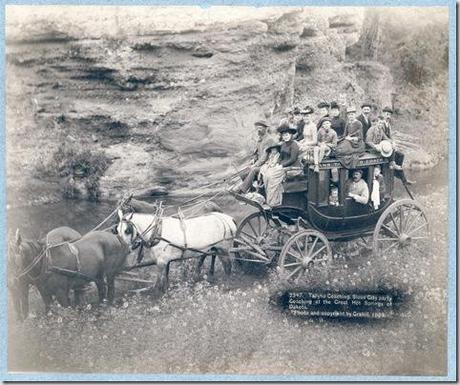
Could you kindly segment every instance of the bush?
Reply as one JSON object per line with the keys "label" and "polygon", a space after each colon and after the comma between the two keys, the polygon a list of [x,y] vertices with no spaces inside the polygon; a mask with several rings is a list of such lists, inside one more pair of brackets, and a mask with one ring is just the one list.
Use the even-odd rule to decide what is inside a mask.
{"label": "bush", "polygon": [[78,190],[75,186],[75,179],[79,179],[86,190],[85,192],[89,199],[97,199],[99,195],[99,180],[109,166],[109,160],[103,151],[86,149],[83,145],[72,143],[63,143],[52,155],[48,161],[41,159],[37,166],[37,171],[48,176],[54,176],[64,178],[68,178],[64,186],[63,195],[68,198],[75,198],[79,196]]}

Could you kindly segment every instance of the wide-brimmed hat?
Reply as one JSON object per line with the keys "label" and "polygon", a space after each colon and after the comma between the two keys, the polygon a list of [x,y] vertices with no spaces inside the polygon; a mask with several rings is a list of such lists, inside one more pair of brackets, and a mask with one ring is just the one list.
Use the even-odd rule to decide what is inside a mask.
{"label": "wide-brimmed hat", "polygon": [[288,124],[283,124],[279,126],[277,130],[280,134],[287,132],[293,134],[297,133],[297,129],[289,126]]}
{"label": "wide-brimmed hat", "polygon": [[389,157],[392,155],[393,151],[393,147],[390,141],[386,140],[384,140],[380,142],[380,151],[382,156],[385,157]]}
{"label": "wide-brimmed hat", "polygon": [[336,103],[338,102],[332,101],[330,105],[330,108],[333,109],[340,109],[339,105]]}
{"label": "wide-brimmed hat", "polygon": [[372,104],[369,102],[363,102],[361,105],[361,109],[365,107],[367,107],[372,108]]}
{"label": "wide-brimmed hat", "polygon": [[352,175],[356,172],[361,173],[359,174],[363,175],[363,170],[361,169],[355,169],[352,171]]}
{"label": "wide-brimmed hat", "polygon": [[268,151],[273,148],[279,148],[281,147],[281,143],[278,141],[272,138],[270,138],[267,142],[265,149],[265,151]]}
{"label": "wide-brimmed hat", "polygon": [[391,107],[386,106],[383,110],[383,112],[388,112],[392,114],[393,114],[393,111]]}
{"label": "wide-brimmed hat", "polygon": [[319,108],[330,108],[330,104],[326,102],[322,101],[324,102],[320,102],[317,106]]}
{"label": "wide-brimmed hat", "polygon": [[349,114],[347,113],[351,113],[355,112],[354,113],[356,112],[356,108],[354,107],[347,107],[346,113]]}
{"label": "wide-brimmed hat", "polygon": [[314,113],[314,109],[310,106],[306,106],[305,108],[300,111],[300,113],[305,115],[312,114]]}
{"label": "wide-brimmed hat", "polygon": [[269,125],[266,121],[262,120],[258,120],[260,121],[256,121],[254,124],[254,126],[258,126],[267,127],[268,129]]}

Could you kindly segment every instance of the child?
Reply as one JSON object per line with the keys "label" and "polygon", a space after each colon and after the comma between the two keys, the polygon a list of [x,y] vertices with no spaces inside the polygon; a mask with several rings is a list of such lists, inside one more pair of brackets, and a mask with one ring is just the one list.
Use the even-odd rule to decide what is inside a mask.
{"label": "child", "polygon": [[338,188],[336,187],[332,187],[330,192],[329,201],[329,205],[334,206],[339,206],[339,201]]}

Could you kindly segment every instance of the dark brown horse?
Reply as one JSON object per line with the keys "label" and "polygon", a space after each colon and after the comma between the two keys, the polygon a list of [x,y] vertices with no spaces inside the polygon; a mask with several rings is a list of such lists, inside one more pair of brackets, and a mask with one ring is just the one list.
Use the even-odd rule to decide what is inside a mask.
{"label": "dark brown horse", "polygon": [[[39,289],[47,309],[48,309],[54,296],[61,306],[66,307],[71,304],[69,294],[72,288],[75,293],[75,304],[80,304],[79,291],[87,284],[92,281],[97,285],[100,303],[106,298],[106,287],[104,278],[107,282],[108,290],[107,295],[109,302],[113,302],[115,276],[123,270],[129,251],[128,245],[119,237],[108,232],[96,231],[87,234],[74,242],[55,243],[51,246],[40,248],[38,243],[28,242],[27,246],[23,247],[19,258],[27,262],[23,264],[22,276],[29,275],[35,285]],[[26,270],[32,265],[30,272]],[[28,315],[23,310],[23,316]],[[22,245],[21,240],[18,245]],[[25,270],[28,274],[23,274]]]}
{"label": "dark brown horse", "polygon": [[9,287],[11,291],[15,309],[20,319],[27,318],[29,310],[29,290],[31,285],[35,286],[38,290],[48,310],[51,301],[50,292],[44,269],[45,265],[41,259],[45,257],[45,253],[46,247],[59,244],[65,242],[71,242],[77,240],[82,237],[80,233],[68,227],[63,226],[50,231],[44,239],[37,241],[23,239],[17,229],[14,247],[9,254]]}

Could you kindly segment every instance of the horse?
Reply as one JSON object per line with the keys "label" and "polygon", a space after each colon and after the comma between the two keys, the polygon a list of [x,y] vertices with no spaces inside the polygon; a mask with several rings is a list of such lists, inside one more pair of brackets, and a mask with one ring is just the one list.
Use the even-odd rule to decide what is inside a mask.
{"label": "horse", "polygon": [[[44,251],[48,247],[66,242],[71,242],[81,238],[81,234],[69,227],[63,226],[52,230],[47,234],[45,238],[37,241],[31,240],[24,240],[20,234],[19,229],[16,231],[14,247],[9,253],[9,264],[10,268],[9,281],[9,285],[12,295],[14,306],[20,320],[27,318],[29,311],[29,291],[31,285],[36,286],[48,311],[51,300],[49,293],[50,289],[43,270],[45,264],[36,258],[44,258]],[[79,292],[74,294],[79,297]]]}
{"label": "horse", "polygon": [[[49,310],[53,295],[61,306],[66,307],[70,306],[69,292],[72,288],[75,293],[75,306],[81,302],[78,294],[90,281],[95,282],[98,290],[99,302],[103,302],[107,298],[109,303],[113,303],[114,293],[114,277],[124,269],[127,257],[130,251],[126,242],[121,238],[109,232],[99,231],[92,231],[72,243],[66,242],[56,244],[40,249],[29,245],[26,259],[31,261],[28,266],[33,266],[25,275],[30,275],[33,269],[38,274],[33,277],[35,286],[42,288],[41,294],[47,310]],[[104,279],[107,281],[107,292]],[[30,269],[26,266],[25,271]],[[22,254],[24,256],[25,247]]]}
{"label": "horse", "polygon": [[172,261],[184,259],[184,253],[194,252],[203,254],[199,259],[197,275],[207,255],[212,255],[214,261],[216,256],[220,257],[226,274],[229,275],[231,271],[231,260],[229,254],[229,249],[232,245],[233,238],[236,232],[236,224],[233,218],[223,213],[215,212],[189,219],[170,217],[160,217],[154,214],[130,213],[124,214],[122,210],[118,210],[119,222],[115,230],[134,250],[140,244],[149,248],[151,258],[158,270],[158,278],[154,288],[157,292],[164,293],[168,285],[169,267]]}

